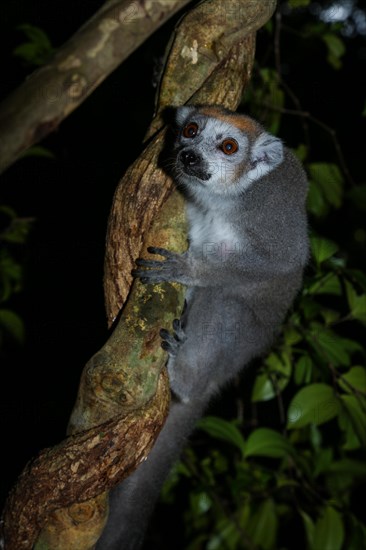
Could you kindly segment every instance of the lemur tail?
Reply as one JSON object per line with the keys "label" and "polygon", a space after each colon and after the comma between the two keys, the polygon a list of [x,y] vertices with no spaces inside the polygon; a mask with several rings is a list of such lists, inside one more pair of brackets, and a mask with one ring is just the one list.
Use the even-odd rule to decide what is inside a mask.
{"label": "lemur tail", "polygon": [[178,458],[189,434],[194,428],[195,424],[202,414],[204,407],[202,403],[196,406],[191,403],[172,402],[171,408],[165,424],[157,439],[153,448],[146,461],[139,466],[135,472],[112,491],[110,499],[110,513],[107,525],[97,545],[96,550],[138,550],[142,545],[146,528],[163,483],[172,465]]}

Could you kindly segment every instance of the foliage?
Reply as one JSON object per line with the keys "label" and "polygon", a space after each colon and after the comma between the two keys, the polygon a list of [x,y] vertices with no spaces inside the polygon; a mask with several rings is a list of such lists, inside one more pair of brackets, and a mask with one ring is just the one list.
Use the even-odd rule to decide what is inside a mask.
{"label": "foliage", "polygon": [[[276,430],[263,426],[249,431],[245,425],[213,417],[203,418],[198,427],[215,440],[228,443],[212,450],[207,457],[200,458],[190,450],[184,462],[189,467],[179,471],[181,476],[191,478],[193,488],[186,522],[188,535],[191,539],[190,550],[201,548],[228,548],[233,549],[257,547],[267,549],[279,547],[280,525],[289,522],[297,523],[308,548],[342,549],[344,542],[347,548],[356,549],[366,535],[366,527],[350,508],[352,492],[366,475],[364,458],[366,442],[366,369],[364,365],[364,351],[357,338],[344,337],[342,328],[347,334],[362,333],[366,322],[366,279],[360,271],[347,269],[335,243],[318,237],[312,237],[312,265],[295,309],[288,319],[277,347],[270,353],[257,373],[251,399],[258,404],[279,397],[286,412],[285,424]],[[333,297],[337,307],[327,305],[328,297]]]}
{"label": "foliage", "polygon": [[[23,319],[10,306],[12,297],[23,289],[24,275],[24,259],[20,251],[24,252],[24,247],[27,243],[30,230],[33,222],[32,218],[19,218],[13,208],[5,205],[0,205],[1,224],[0,231],[0,346],[1,349],[6,334],[19,343],[24,342],[25,330]],[[46,33],[38,27],[28,24],[23,24],[16,27],[26,35],[28,42],[22,43],[14,49],[13,54],[30,66],[40,66],[46,63],[54,50]],[[29,148],[21,157],[40,157],[54,159],[54,154],[43,146],[37,145]]]}
{"label": "foliage", "polygon": [[28,41],[21,44],[14,49],[13,54],[17,57],[23,60],[24,63],[31,66],[40,66],[44,65],[55,51],[46,33],[38,27],[30,24],[23,24],[16,27],[26,35]]}
{"label": "foliage", "polygon": [[8,305],[12,297],[23,289],[23,281],[24,269],[22,260],[18,258],[19,254],[19,250],[27,241],[30,228],[32,223],[32,219],[23,219],[18,217],[12,208],[4,205],[0,207],[0,212],[2,224],[0,231],[0,241],[1,245],[0,252],[0,347],[6,334],[10,335],[15,340],[22,342],[24,338],[24,325],[22,319]]}
{"label": "foliage", "polygon": [[[302,291],[283,328],[282,336],[256,371],[250,399],[258,416],[244,415],[244,419],[227,420],[211,416],[199,422],[200,438],[205,432],[211,444],[210,451],[202,456],[198,449],[189,448],[167,482],[163,494],[163,499],[171,499],[177,488],[190,481],[189,506],[184,517],[189,550],[293,548],[294,542],[285,526],[291,524],[296,532],[296,548],[340,550],[345,548],[353,550],[366,546],[366,520],[355,503],[359,485],[366,481],[366,372],[364,347],[366,318],[366,277],[361,270],[348,265],[348,254],[334,239],[322,236],[317,227],[325,228],[328,218],[346,207],[361,212],[366,209],[365,185],[349,187],[341,162],[313,159],[311,145],[298,144],[297,153],[306,166],[310,184],[308,207],[311,229],[311,254]],[[258,88],[254,86],[248,98],[249,110],[262,118],[269,129],[276,132],[283,123],[288,90],[273,67],[257,68]],[[337,71],[345,47],[335,27],[319,23],[305,29],[306,33],[325,42],[327,62]],[[306,6],[310,2],[294,0],[288,3],[293,7]],[[271,411],[270,419],[260,410]],[[258,417],[267,419],[258,426]],[[251,408],[244,404],[245,412]]]}

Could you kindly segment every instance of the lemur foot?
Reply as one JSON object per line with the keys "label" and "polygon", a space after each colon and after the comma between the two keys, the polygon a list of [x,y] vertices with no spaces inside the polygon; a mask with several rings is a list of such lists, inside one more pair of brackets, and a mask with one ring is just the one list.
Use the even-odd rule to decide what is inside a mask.
{"label": "lemur foot", "polygon": [[161,346],[170,356],[174,357],[177,355],[180,345],[186,340],[186,336],[181,323],[180,319],[175,319],[173,322],[173,333],[171,334],[168,330],[164,329],[160,329],[160,335],[162,339]]}

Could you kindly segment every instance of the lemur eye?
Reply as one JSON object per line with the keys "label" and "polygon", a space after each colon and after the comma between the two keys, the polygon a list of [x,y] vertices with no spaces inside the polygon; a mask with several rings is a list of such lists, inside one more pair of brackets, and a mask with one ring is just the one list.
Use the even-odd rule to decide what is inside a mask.
{"label": "lemur eye", "polygon": [[197,134],[198,130],[198,126],[196,123],[192,122],[191,122],[185,126],[183,130],[183,136],[186,138],[194,138]]}
{"label": "lemur eye", "polygon": [[238,144],[236,140],[232,138],[228,138],[223,141],[220,146],[221,150],[227,155],[230,155],[234,153],[238,150]]}

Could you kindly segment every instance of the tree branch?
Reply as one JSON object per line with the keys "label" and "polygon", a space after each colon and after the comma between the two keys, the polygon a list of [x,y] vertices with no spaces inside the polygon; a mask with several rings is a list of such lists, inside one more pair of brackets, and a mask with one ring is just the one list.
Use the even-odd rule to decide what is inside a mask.
{"label": "tree branch", "polygon": [[[161,391],[157,392],[149,406],[128,415],[120,415],[102,424],[75,436],[71,436],[56,447],[43,450],[35,460],[27,465],[8,499],[4,515],[5,522],[3,536],[6,550],[31,549],[41,527],[49,516],[60,508],[89,499],[113,486],[129,474],[147,455],[155,440],[156,423],[163,423],[168,401],[168,389],[164,387],[165,399],[161,399]],[[106,509],[106,501],[100,498],[95,505],[88,504],[90,509],[86,516],[86,520],[94,520],[88,524],[91,529],[95,523],[95,512],[101,507],[100,517],[104,520]],[[69,513],[69,521],[75,520],[76,513],[81,517],[80,509],[72,507]],[[105,521],[99,521],[97,534],[94,527],[94,545],[100,533],[100,526]],[[68,546],[64,539],[62,548],[82,548],[80,543]]]}
{"label": "tree branch", "polygon": [[61,47],[48,64],[36,71],[0,105],[0,173],[16,160],[26,149],[56,129],[61,122],[88,97],[102,81],[158,28],[191,0],[158,0],[150,2],[143,0],[110,0]]}

